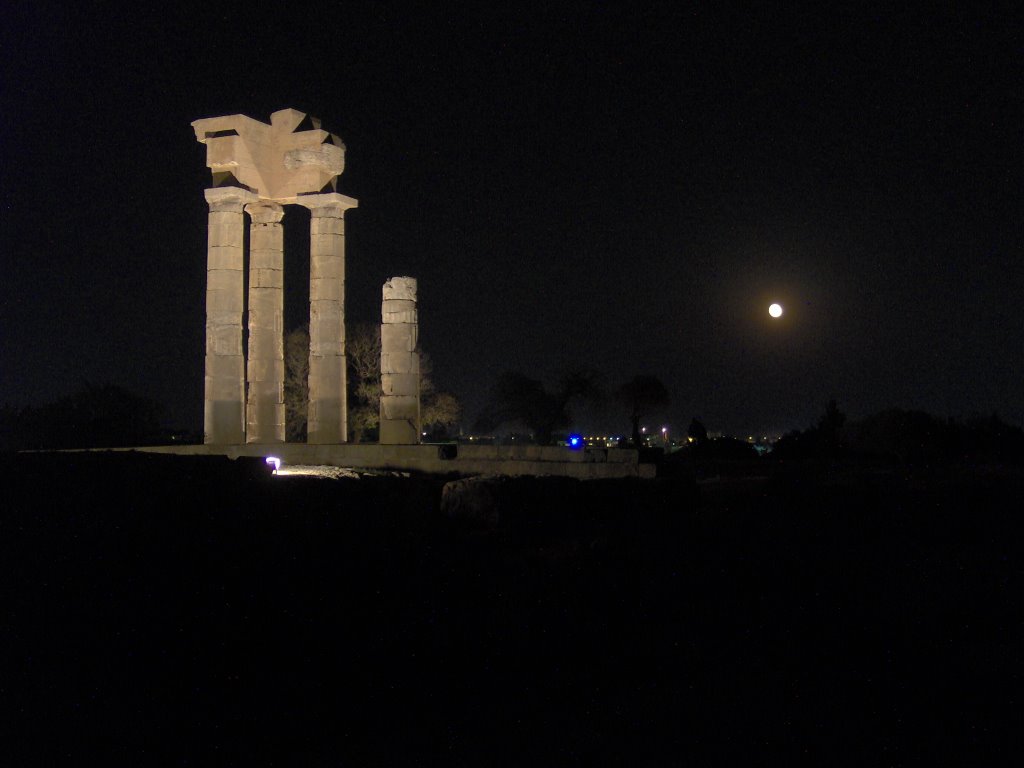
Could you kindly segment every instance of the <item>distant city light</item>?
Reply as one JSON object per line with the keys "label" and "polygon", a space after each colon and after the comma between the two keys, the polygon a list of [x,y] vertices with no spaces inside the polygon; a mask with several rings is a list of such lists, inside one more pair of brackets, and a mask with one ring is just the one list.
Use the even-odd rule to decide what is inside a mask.
{"label": "distant city light", "polygon": [[572,449],[577,450],[583,447],[583,437],[577,434],[569,435],[568,442],[568,446]]}

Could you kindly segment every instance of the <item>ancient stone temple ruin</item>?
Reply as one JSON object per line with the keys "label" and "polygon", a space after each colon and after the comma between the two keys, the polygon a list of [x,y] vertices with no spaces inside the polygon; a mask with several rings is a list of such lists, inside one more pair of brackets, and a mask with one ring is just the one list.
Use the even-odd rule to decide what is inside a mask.
{"label": "ancient stone temple ruin", "polygon": [[[212,444],[270,443],[285,442],[283,328],[283,206],[297,204],[310,209],[310,333],[308,443],[338,444],[347,440],[346,369],[344,318],[344,212],[357,206],[357,200],[337,192],[337,179],[344,169],[344,146],[339,137],[322,129],[318,120],[292,108],[272,113],[269,124],[239,114],[197,120],[192,123],[197,140],[205,146],[213,183],[205,194],[209,207],[207,272],[204,443]],[[245,295],[245,214],[249,216],[248,302]],[[248,305],[248,350],[243,350],[243,315]]]}
{"label": "ancient stone temple ruin", "polygon": [[[570,450],[559,446],[420,443],[420,356],[418,345],[417,281],[410,277],[391,277],[383,287],[381,314],[380,440],[378,444],[347,444],[346,382],[344,213],[358,202],[337,192],[337,180],[344,168],[344,144],[312,118],[291,108],[272,113],[269,124],[239,114],[193,121],[196,139],[204,145],[213,181],[205,196],[209,205],[207,271],[204,444],[143,447],[135,449],[156,453],[260,457],[267,467],[332,467],[491,475],[559,475],[579,478],[654,477],[654,464],[640,464],[637,451],[621,449]],[[283,224],[286,205],[301,205],[310,209],[310,320],[308,444],[285,443],[283,324]]]}

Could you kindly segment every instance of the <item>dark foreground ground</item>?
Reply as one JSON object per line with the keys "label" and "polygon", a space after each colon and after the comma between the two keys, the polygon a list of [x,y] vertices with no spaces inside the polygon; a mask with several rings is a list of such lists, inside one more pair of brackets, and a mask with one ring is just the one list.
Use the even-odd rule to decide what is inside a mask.
{"label": "dark foreground ground", "polygon": [[1014,765],[1024,744],[1024,555],[1021,475],[1010,471],[844,471],[788,467],[769,478],[695,485],[684,477],[647,482],[510,481],[449,498],[442,511],[442,478],[272,479],[244,460],[77,454],[5,458],[0,536],[0,765],[751,765],[805,762],[823,765]]}

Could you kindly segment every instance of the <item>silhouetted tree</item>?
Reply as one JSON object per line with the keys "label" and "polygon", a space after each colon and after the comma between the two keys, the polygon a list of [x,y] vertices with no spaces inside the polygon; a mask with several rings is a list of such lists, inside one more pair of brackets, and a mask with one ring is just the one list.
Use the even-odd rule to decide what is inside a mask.
{"label": "silhouetted tree", "polygon": [[821,450],[833,456],[837,454],[841,447],[841,430],[846,421],[846,416],[838,408],[836,402],[833,398],[828,403],[824,414],[819,421],[817,432]]}
{"label": "silhouetted tree", "polygon": [[287,334],[284,340],[285,370],[285,385],[286,439],[291,442],[305,442],[307,431],[308,384],[309,362],[309,340],[308,325],[303,325]]}
{"label": "silhouetted tree", "polygon": [[556,392],[558,400],[563,410],[567,410],[580,401],[598,402],[603,398],[603,394],[600,376],[595,371],[579,368],[574,368],[565,373],[559,380]]}
{"label": "silhouetted tree", "polygon": [[445,439],[458,424],[461,417],[461,405],[457,397],[450,392],[437,390],[432,379],[433,367],[432,358],[426,353],[420,353],[420,393],[421,407],[420,418],[422,431],[426,432],[430,439]]}
{"label": "silhouetted tree", "polygon": [[851,447],[859,455],[915,464],[952,460],[956,454],[957,440],[956,428],[925,412],[917,410],[888,409],[868,417],[853,425],[847,430]]}
{"label": "silhouetted tree", "polygon": [[835,400],[829,400],[824,413],[816,425],[803,431],[795,430],[786,433],[773,447],[772,454],[774,458],[783,459],[836,458],[845,452],[844,426],[846,422],[846,416],[838,408]]}
{"label": "silhouetted tree", "polygon": [[550,393],[541,382],[516,372],[505,372],[500,376],[491,393],[489,401],[474,426],[475,431],[491,432],[502,424],[521,424],[531,431],[537,444],[548,445],[555,430],[566,427],[570,424],[572,405],[581,400],[595,400],[600,398],[601,392],[596,374],[582,370],[571,370],[559,380],[556,390]]}
{"label": "silhouetted tree", "polygon": [[555,427],[562,426],[553,396],[547,392],[541,382],[516,372],[506,371],[499,378],[493,388],[488,402],[474,426],[474,431],[490,432],[503,424],[520,423],[531,431],[538,442],[546,443]]}
{"label": "silhouetted tree", "polygon": [[641,446],[640,419],[660,408],[670,405],[670,396],[664,384],[654,376],[648,375],[638,375],[621,386],[616,393],[616,398],[629,409],[632,428],[633,443],[637,446]]}
{"label": "silhouetted tree", "polygon": [[380,372],[381,340],[379,324],[362,323],[355,326],[346,339],[346,352],[348,364],[348,417],[349,439],[356,443],[376,439],[379,426],[379,401],[381,393]]}
{"label": "silhouetted tree", "polygon": [[787,433],[773,446],[772,457],[782,459],[803,459],[849,457],[922,465],[942,466],[961,461],[1024,461],[1024,430],[1005,423],[995,414],[988,417],[972,417],[964,425],[950,418],[943,420],[921,410],[887,409],[849,424],[832,400],[816,426],[806,430]]}
{"label": "silhouetted tree", "polygon": [[1021,460],[1024,456],[1024,431],[1020,427],[1009,424],[1002,420],[998,413],[994,412],[989,417],[975,416],[969,418],[963,430],[962,445],[961,449],[964,456],[979,459]]}
{"label": "silhouetted tree", "polygon": [[708,433],[706,428],[704,425],[698,418],[694,417],[691,422],[688,428],[687,434],[696,444],[701,445],[707,442],[708,438]]}
{"label": "silhouetted tree", "polygon": [[447,439],[458,424],[461,416],[461,405],[454,394],[447,392],[437,392],[421,405],[421,426],[430,439],[437,440]]}
{"label": "silhouetted tree", "polygon": [[[356,443],[376,439],[379,424],[380,372],[381,342],[379,325],[365,323],[356,325],[349,334],[346,341],[349,439]],[[288,440],[302,440],[305,436],[308,395],[308,372],[309,338],[307,327],[303,326],[286,336],[286,411],[288,415]],[[449,392],[438,391],[432,381],[432,364],[428,355],[421,351],[420,372],[421,422],[425,430],[446,431],[457,424],[461,413],[461,408],[457,397]]]}
{"label": "silhouetted tree", "polygon": [[161,409],[158,404],[115,385],[107,384],[96,386],[86,383],[79,391],[39,408],[4,409],[4,447],[15,449],[48,449],[102,447],[124,447],[152,444],[160,441],[159,417]]}

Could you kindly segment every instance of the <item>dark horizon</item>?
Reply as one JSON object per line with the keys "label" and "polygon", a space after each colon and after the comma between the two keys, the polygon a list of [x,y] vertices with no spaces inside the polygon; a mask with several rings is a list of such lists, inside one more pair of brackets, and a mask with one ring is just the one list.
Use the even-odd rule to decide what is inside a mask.
{"label": "dark horizon", "polygon": [[[779,433],[816,423],[831,398],[853,419],[892,407],[922,409],[942,418],[997,412],[1009,423],[1024,425],[1024,329],[1019,304],[1024,275],[1019,17],[970,10],[932,15],[862,9],[843,14],[755,13],[622,14],[581,4],[562,10],[478,10],[459,16],[399,13],[383,5],[344,7],[310,17],[294,9],[225,16],[220,10],[108,12],[37,6],[9,9],[2,49],[0,239],[6,278],[0,287],[0,403],[35,406],[72,392],[84,381],[113,383],[165,404],[168,425],[202,430],[207,168],[191,120],[239,112],[264,121],[277,109],[292,107],[317,115],[348,147],[338,190],[360,201],[347,215],[347,324],[376,322],[383,280],[405,274],[419,279],[422,347],[433,357],[436,383],[462,399],[468,429],[499,374],[512,369],[551,384],[570,367],[594,368],[610,389],[637,374],[655,374],[668,386],[673,404],[658,422],[680,434],[696,415],[711,429],[734,434]],[[304,323],[308,213],[286,208],[286,327]],[[779,322],[768,317],[767,305],[776,299],[787,308]],[[596,418],[582,429],[627,429]]]}

